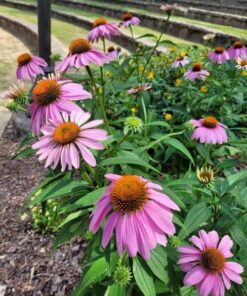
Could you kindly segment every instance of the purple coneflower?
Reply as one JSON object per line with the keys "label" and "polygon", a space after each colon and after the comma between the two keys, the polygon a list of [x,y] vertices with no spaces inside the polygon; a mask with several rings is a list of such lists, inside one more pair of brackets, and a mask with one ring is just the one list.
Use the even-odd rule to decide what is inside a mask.
{"label": "purple coneflower", "polygon": [[172,64],[172,68],[178,68],[180,66],[182,67],[189,63],[190,61],[188,57],[189,56],[179,55]]}
{"label": "purple coneflower", "polygon": [[121,18],[122,21],[121,21],[120,25],[122,25],[126,27],[137,25],[139,25],[141,21],[140,20],[140,19],[132,14],[132,13],[127,12],[123,14]]}
{"label": "purple coneflower", "polygon": [[226,126],[219,122],[218,122],[216,118],[212,116],[207,116],[202,119],[198,120],[190,120],[191,124],[196,127],[192,134],[192,140],[199,140],[201,144],[202,143],[215,144],[219,144],[226,143],[227,141]]}
{"label": "purple coneflower", "polygon": [[144,84],[140,84],[139,86],[132,88],[128,90],[128,94],[136,94],[145,90],[147,90],[151,88],[152,86],[146,83]]}
{"label": "purple coneflower", "polygon": [[208,54],[209,59],[213,62],[217,64],[221,64],[225,62],[230,59],[229,53],[222,47],[218,47],[216,48]]}
{"label": "purple coneflower", "polygon": [[199,233],[199,237],[193,235],[189,240],[196,246],[184,246],[178,247],[178,252],[181,254],[178,263],[183,271],[187,272],[184,281],[184,285],[196,285],[198,292],[201,296],[206,296],[210,295],[215,296],[221,296],[225,295],[225,288],[230,289],[232,281],[238,284],[242,284],[243,280],[239,274],[244,271],[243,267],[239,264],[235,262],[230,262],[226,260],[234,255],[230,251],[233,245],[233,242],[227,234],[220,240],[217,232],[215,231],[206,232],[202,229]]}
{"label": "purple coneflower", "polygon": [[93,29],[89,32],[88,36],[88,40],[92,42],[98,42],[99,40],[104,38],[111,39],[111,37],[120,35],[121,33],[116,23],[107,22],[106,18],[101,17],[95,20],[93,24]]}
{"label": "purple coneflower", "polygon": [[32,54],[27,53],[23,53],[17,57],[17,61],[18,65],[16,73],[16,75],[19,80],[23,80],[27,77],[29,77],[33,80],[35,80],[36,76],[39,75],[44,75],[43,67],[47,67],[48,64],[42,58],[35,56],[30,55]]}
{"label": "purple coneflower", "polygon": [[193,81],[197,79],[200,80],[205,80],[207,76],[209,76],[210,75],[208,71],[202,69],[202,62],[201,64],[200,62],[195,64],[191,67],[193,68],[189,70],[184,74],[185,79]]}
{"label": "purple coneflower", "polygon": [[81,111],[81,107],[70,101],[78,100],[91,99],[92,97],[91,93],[87,92],[83,88],[80,84],[74,83],[68,80],[64,81],[60,79],[54,75],[50,75],[49,77],[41,80],[37,83],[33,89],[32,96],[33,101],[28,109],[31,113],[31,117],[32,129],[35,134],[39,134],[40,128],[48,123],[50,119],[55,120],[60,120],[61,116],[60,112],[66,111],[64,112],[70,113],[74,110]]}
{"label": "purple coneflower", "polygon": [[161,186],[139,176],[131,175],[122,176],[114,174],[108,174],[105,176],[111,183],[103,195],[98,202],[96,208],[93,213],[92,219],[89,228],[93,233],[97,232],[104,219],[108,216],[104,228],[102,240],[102,246],[105,248],[108,244],[115,229],[117,249],[120,256],[125,248],[128,255],[134,258],[139,252],[144,259],[149,259],[151,250],[155,248],[157,244],[166,245],[167,241],[166,235],[173,235],[176,230],[172,220],[173,217],[172,210],[179,211],[179,207],[167,196],[161,192],[162,188]]}
{"label": "purple coneflower", "polygon": [[108,57],[112,60],[117,59],[119,54],[118,50],[116,49],[112,46],[110,46],[109,48],[108,46],[107,53]]}
{"label": "purple coneflower", "polygon": [[80,153],[83,159],[92,167],[96,166],[96,159],[88,148],[92,149],[101,150],[105,148],[99,141],[107,140],[108,136],[106,131],[101,129],[96,129],[94,128],[103,123],[103,120],[96,120],[86,123],[90,117],[90,113],[81,111],[72,111],[70,116],[64,112],[59,120],[50,120],[49,125],[45,126],[41,130],[44,135],[40,138],[38,142],[31,147],[38,150],[37,153],[39,156],[39,161],[46,159],[45,168],[53,164],[53,169],[57,167],[59,162],[61,165],[61,171],[65,170],[68,165],[68,170],[77,169],[80,167]]}
{"label": "purple coneflower", "polygon": [[91,46],[90,42],[86,39],[75,39],[70,43],[68,56],[57,65],[57,69],[59,72],[63,72],[72,67],[78,68],[92,64],[96,64],[100,66],[103,66],[104,64],[109,62],[110,60],[106,53],[103,52],[95,49]]}
{"label": "purple coneflower", "polygon": [[247,49],[244,44],[244,43],[240,41],[236,41],[228,50],[229,55],[231,59],[236,59],[242,56],[247,55]]}

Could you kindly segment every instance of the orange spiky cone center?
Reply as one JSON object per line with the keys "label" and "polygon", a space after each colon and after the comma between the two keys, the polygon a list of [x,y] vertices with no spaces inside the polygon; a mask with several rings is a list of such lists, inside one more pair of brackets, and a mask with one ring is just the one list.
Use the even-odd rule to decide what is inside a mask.
{"label": "orange spiky cone center", "polygon": [[61,123],[55,130],[53,136],[54,141],[59,144],[63,145],[75,142],[76,138],[77,138],[80,131],[80,129],[78,125],[76,123],[72,122],[63,122],[65,123]]}
{"label": "orange spiky cone center", "polygon": [[76,39],[71,42],[69,48],[69,53],[73,55],[74,54],[78,54],[86,52],[90,50],[91,49],[91,45],[89,41],[81,38],[82,39]]}

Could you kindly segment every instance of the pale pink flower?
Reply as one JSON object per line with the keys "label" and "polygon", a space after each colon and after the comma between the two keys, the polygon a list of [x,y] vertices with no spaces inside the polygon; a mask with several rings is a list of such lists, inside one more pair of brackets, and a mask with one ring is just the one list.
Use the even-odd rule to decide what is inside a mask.
{"label": "pale pink flower", "polygon": [[190,58],[189,60],[188,56],[179,55],[172,64],[172,68],[178,68],[179,66],[183,67],[184,66],[190,62]]}
{"label": "pale pink flower", "polygon": [[247,54],[244,56],[242,56],[236,59],[236,68],[241,69],[239,70],[246,71],[247,69]]}
{"label": "pale pink flower", "polygon": [[121,18],[122,21],[121,21],[120,25],[123,25],[125,27],[133,26],[135,25],[139,25],[141,21],[140,20],[140,19],[132,14],[132,13],[127,12],[123,14]]}
{"label": "pale pink flower", "polygon": [[238,284],[242,284],[243,280],[239,274],[243,272],[243,267],[239,264],[235,262],[230,262],[226,260],[234,255],[230,251],[233,245],[233,242],[227,234],[220,240],[217,232],[215,231],[206,232],[202,229],[199,233],[199,237],[193,235],[190,240],[195,246],[184,246],[178,247],[178,252],[181,254],[178,263],[183,271],[187,272],[184,281],[184,285],[195,285],[200,296],[225,296],[225,288],[230,289],[232,281]]}
{"label": "pale pink flower", "polygon": [[160,8],[162,10],[168,13],[171,13],[177,5],[178,4],[163,4],[165,5],[161,5]]}
{"label": "pale pink flower", "polygon": [[231,59],[236,59],[242,56],[247,55],[247,49],[244,44],[244,43],[240,41],[236,41],[228,50],[229,55]]}
{"label": "pale pink flower", "polygon": [[222,47],[218,47],[216,48],[208,54],[209,59],[213,62],[217,64],[221,64],[225,62],[230,59],[230,57],[228,51],[227,51]]}
{"label": "pale pink flower", "polygon": [[216,118],[212,116],[207,116],[202,119],[198,120],[190,120],[191,124],[196,127],[192,134],[192,140],[199,140],[201,144],[202,143],[215,144],[219,144],[226,143],[227,141],[226,126],[219,122],[218,122]]}
{"label": "pale pink flower", "polygon": [[78,105],[72,102],[72,101],[89,99],[93,98],[91,94],[83,89],[82,85],[72,82],[68,80],[60,80],[59,76],[51,75],[47,78],[44,78],[38,82],[34,87],[32,93],[32,97],[33,101],[30,106],[29,110],[31,114],[31,121],[33,133],[39,134],[41,126],[47,125],[50,119],[56,120],[60,120],[61,116],[60,112],[65,112],[70,113],[74,110],[80,111],[81,109]]}
{"label": "pale pink flower", "polygon": [[65,72],[69,68],[75,67],[77,69],[91,64],[95,64],[101,66],[105,64],[110,62],[110,58],[108,57],[106,53],[103,52],[93,48],[88,40],[84,39],[76,39],[71,42],[69,48],[69,52],[68,56],[57,65],[57,71],[61,72]]}
{"label": "pale pink flower", "polygon": [[193,81],[197,79],[200,80],[205,80],[207,76],[209,76],[210,75],[208,71],[202,69],[202,65],[201,63],[197,63],[192,66],[192,69],[188,70],[184,75],[185,79]]}
{"label": "pale pink flower", "polygon": [[124,248],[129,256],[134,257],[138,253],[145,259],[149,259],[151,250],[155,248],[157,244],[166,245],[167,241],[166,235],[173,235],[176,230],[172,220],[173,217],[172,210],[179,211],[179,207],[166,195],[161,192],[162,188],[161,186],[139,176],[131,175],[122,176],[114,174],[108,174],[105,176],[111,183],[103,195],[98,202],[96,208],[93,213],[89,229],[94,233],[98,231],[104,219],[107,217],[102,238],[102,245],[104,249],[108,244],[115,230],[116,244],[119,255],[121,255]]}
{"label": "pale pink flower", "polygon": [[36,76],[39,75],[44,75],[44,72],[43,67],[47,67],[48,65],[45,60],[41,58],[36,56],[32,56],[31,54],[27,53],[23,53],[17,57],[17,61],[18,65],[16,73],[16,75],[19,80],[23,80],[27,77],[29,77],[33,80],[35,80]]}
{"label": "pale pink flower", "polygon": [[98,42],[99,40],[104,38],[111,39],[111,37],[120,35],[121,33],[119,30],[118,25],[114,23],[110,22],[107,22],[107,20],[105,18],[101,17],[99,18],[98,18],[94,21],[93,26],[94,27],[88,34],[88,40],[92,42]]}
{"label": "pale pink flower", "polygon": [[57,120],[50,120],[49,125],[45,126],[41,130],[44,135],[32,146],[33,149],[37,149],[37,155],[39,155],[39,161],[46,159],[45,167],[52,166],[54,170],[60,162],[61,166],[61,171],[65,171],[67,165],[69,170],[80,168],[80,158],[82,157],[92,167],[96,166],[96,160],[93,154],[88,148],[98,150],[104,149],[104,146],[99,142],[108,139],[107,132],[104,130],[94,128],[103,123],[103,120],[96,120],[86,123],[92,114],[81,110],[79,111],[72,111],[69,117],[68,113],[63,112],[61,118]]}
{"label": "pale pink flower", "polygon": [[151,88],[152,86],[146,83],[144,84],[140,84],[139,86],[132,88],[128,90],[128,94],[136,94],[145,90],[147,90]]}

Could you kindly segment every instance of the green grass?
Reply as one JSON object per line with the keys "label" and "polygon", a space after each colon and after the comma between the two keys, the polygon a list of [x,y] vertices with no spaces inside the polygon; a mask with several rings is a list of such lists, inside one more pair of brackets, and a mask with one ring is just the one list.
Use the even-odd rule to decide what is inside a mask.
{"label": "green grass", "polygon": [[[241,38],[246,38],[247,34],[247,30],[230,26],[221,25],[207,22],[198,20],[195,20],[179,16],[172,16],[172,20],[187,24],[192,24],[202,26],[208,28],[217,30],[221,32],[226,33],[237,36]],[[127,6],[124,6],[124,11],[128,10],[133,12],[137,12],[161,17],[162,18],[166,18],[166,17],[162,11],[161,13],[148,11],[147,10],[134,7],[130,5]],[[104,3],[104,7],[114,8],[115,9],[119,9],[119,5],[118,4],[114,4]],[[102,2],[97,1],[93,0],[90,0],[90,4],[102,7]],[[88,12],[83,12],[83,15],[89,17],[94,17],[96,14]],[[77,2],[88,4],[88,0],[77,0]],[[25,2],[33,3],[37,3],[37,0],[25,0]],[[62,6],[59,5],[53,5],[53,6],[58,8]],[[70,9],[69,7],[67,11],[71,10]]]}
{"label": "green grass", "polygon": [[[83,36],[86,36],[88,31],[80,27],[75,26],[70,24],[63,21],[52,19],[52,31],[53,35],[57,37],[60,41],[66,44],[73,39]],[[34,13],[16,9],[3,6],[0,6],[0,12],[4,12],[25,20],[31,23],[36,24],[36,16]],[[52,7],[58,11],[71,13],[80,16],[84,17],[91,21],[98,17],[103,15],[98,14],[71,8],[66,7],[61,5],[53,5]],[[191,42],[168,35],[163,37],[163,40],[168,39],[181,47],[187,47],[191,45],[198,45],[195,43]],[[157,31],[145,28],[137,25],[134,29],[135,36],[139,37],[140,36],[147,33],[151,33],[155,35],[155,36],[159,36],[160,33]],[[108,16],[107,20],[118,22],[119,20],[109,17]],[[34,3],[38,2],[35,0],[25,0],[25,2]],[[123,31],[129,33],[128,29],[123,29]],[[113,43],[107,42],[107,46]]]}
{"label": "green grass", "polygon": [[[71,40],[78,38],[81,38],[86,36],[88,32],[87,30],[82,28],[60,20],[52,19],[52,32],[53,36],[54,36],[67,46]],[[27,11],[17,9],[0,5],[0,12],[7,14],[12,17],[15,17],[19,19],[35,25],[37,24],[37,17],[35,13]],[[106,45],[108,46],[114,43],[110,42],[107,42]],[[101,48],[101,45],[97,46]]]}
{"label": "green grass", "polygon": [[[172,16],[172,20],[187,24],[192,24],[210,28],[220,31],[224,33],[228,33],[229,34],[238,36],[242,38],[246,38],[247,34],[247,30],[234,27],[230,26],[227,26],[211,23],[203,21],[195,20],[183,17],[177,16]],[[148,11],[144,9],[140,9],[135,7],[131,7],[130,5],[128,6],[124,6],[124,11],[128,10],[130,11],[142,13],[160,17],[165,18],[164,14],[162,11],[161,13]],[[104,3],[104,7],[119,9],[119,5],[116,4],[112,4]],[[97,2],[99,1],[94,1],[90,0],[90,4],[93,4],[97,6],[102,6],[102,3]],[[89,0],[77,0],[77,2],[83,3],[87,4]],[[36,2],[35,0],[27,0],[29,1]]]}

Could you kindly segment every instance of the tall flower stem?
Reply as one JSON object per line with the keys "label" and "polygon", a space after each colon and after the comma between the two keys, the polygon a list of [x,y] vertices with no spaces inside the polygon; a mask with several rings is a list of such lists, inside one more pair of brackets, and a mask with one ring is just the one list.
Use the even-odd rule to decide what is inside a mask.
{"label": "tall flower stem", "polygon": [[[138,51],[138,49],[135,54],[135,58],[137,70],[138,80],[140,83],[140,79],[139,66]],[[134,36],[132,26],[131,25],[129,26],[132,38],[133,40],[134,38]]]}
{"label": "tall flower stem", "polygon": [[241,76],[242,71],[239,71],[238,76],[236,73],[236,68],[234,73],[235,79],[233,79],[233,83],[230,91],[228,96],[229,96],[230,101],[234,90],[238,83]]}
{"label": "tall flower stem", "polygon": [[164,33],[165,33],[169,23],[169,21],[171,14],[168,14],[166,24],[166,26],[163,33],[162,31],[158,39],[157,40],[157,41],[146,62],[144,66],[144,67],[141,77],[141,81],[142,81],[147,67],[154,53],[159,45],[159,44]]}
{"label": "tall flower stem", "polygon": [[144,124],[145,122],[144,129],[144,133],[145,139],[146,137],[147,139],[148,129],[147,122],[148,124],[147,113],[146,108],[143,97],[141,98],[142,102],[142,105],[144,117]]}
{"label": "tall flower stem", "polygon": [[102,39],[103,45],[103,51],[106,52],[106,44],[104,36]]}
{"label": "tall flower stem", "polygon": [[[95,90],[98,94],[98,101],[101,112],[104,122],[105,125],[108,131],[109,132],[110,132],[110,128],[108,122],[105,110],[104,101],[104,86],[103,84],[102,89],[99,88],[96,83],[94,79],[93,75],[89,66],[87,66],[85,67],[87,71],[93,85],[95,89]],[[102,83],[104,84],[104,80]],[[101,75],[103,75],[102,73]]]}
{"label": "tall flower stem", "polygon": [[108,153],[108,157],[110,157],[117,148],[129,137],[130,133],[129,131],[125,136],[121,138],[121,139]]}

